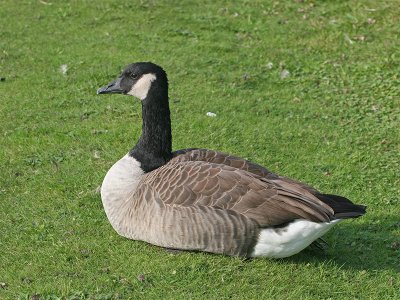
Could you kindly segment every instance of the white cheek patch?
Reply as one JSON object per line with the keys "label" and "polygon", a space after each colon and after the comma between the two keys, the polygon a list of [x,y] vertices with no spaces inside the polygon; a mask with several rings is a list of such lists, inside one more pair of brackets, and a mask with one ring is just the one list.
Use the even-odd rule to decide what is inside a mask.
{"label": "white cheek patch", "polygon": [[150,74],[145,74],[133,85],[131,89],[127,94],[134,96],[140,99],[140,100],[144,100],[147,96],[148,92],[150,89],[152,82],[156,80],[156,75],[152,73],[148,73]]}

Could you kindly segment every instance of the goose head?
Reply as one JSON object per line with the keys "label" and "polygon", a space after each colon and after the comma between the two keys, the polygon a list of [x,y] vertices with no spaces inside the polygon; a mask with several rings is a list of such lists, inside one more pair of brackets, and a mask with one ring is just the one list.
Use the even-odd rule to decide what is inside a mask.
{"label": "goose head", "polygon": [[150,62],[137,62],[127,66],[119,77],[105,86],[98,89],[96,94],[124,94],[133,96],[141,100],[144,104],[153,100],[159,101],[163,99],[168,99],[168,80],[165,71],[159,66]]}
{"label": "goose head", "polygon": [[138,142],[128,154],[138,161],[145,172],[149,172],[167,163],[172,158],[172,139],[170,113],[168,99],[168,82],[166,72],[159,66],[150,62],[137,62],[129,65],[125,68],[120,76],[115,80],[97,90],[97,94],[124,94],[136,97],[141,101],[142,111],[142,132]]}

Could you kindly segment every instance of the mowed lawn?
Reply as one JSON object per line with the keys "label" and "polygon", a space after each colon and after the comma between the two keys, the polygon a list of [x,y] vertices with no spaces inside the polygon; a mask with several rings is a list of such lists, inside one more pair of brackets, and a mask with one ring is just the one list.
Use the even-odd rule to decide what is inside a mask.
{"label": "mowed lawn", "polygon": [[[17,1],[5,0],[0,6],[0,299],[355,299],[400,299],[400,1],[133,1],[77,1],[43,0]],[[136,61],[152,61],[163,66],[169,75],[174,149],[201,147],[220,150],[253,160],[280,174],[306,182],[327,193],[336,193],[368,206],[368,213],[362,218],[341,223],[325,236],[330,248],[324,253],[310,249],[290,258],[281,260],[255,259],[249,260],[195,252],[171,253],[152,245],[122,238],[114,232],[104,213],[98,189],[108,169],[133,146],[139,137],[141,126],[140,104],[132,98],[121,95],[97,96],[96,90],[117,76],[125,65]],[[216,117],[206,116],[207,111],[215,113]]]}

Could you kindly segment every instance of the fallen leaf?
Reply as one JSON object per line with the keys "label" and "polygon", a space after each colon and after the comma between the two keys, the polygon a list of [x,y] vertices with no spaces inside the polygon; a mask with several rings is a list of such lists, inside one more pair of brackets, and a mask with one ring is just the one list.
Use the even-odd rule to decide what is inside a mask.
{"label": "fallen leaf", "polygon": [[361,35],[362,36],[354,36],[353,39],[356,40],[363,42],[366,40],[366,37]]}

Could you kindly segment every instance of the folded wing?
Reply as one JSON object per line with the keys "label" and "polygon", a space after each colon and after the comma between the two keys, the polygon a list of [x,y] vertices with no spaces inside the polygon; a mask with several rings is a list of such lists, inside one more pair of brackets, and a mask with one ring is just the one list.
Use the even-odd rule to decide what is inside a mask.
{"label": "folded wing", "polygon": [[258,175],[253,172],[219,163],[212,163],[203,161],[177,160],[172,159],[169,163],[150,173],[144,179],[143,183],[155,193],[163,205],[177,207],[189,207],[204,206],[233,211],[255,221],[262,227],[277,226],[300,218],[318,222],[326,222],[332,220],[334,212],[331,207],[326,204],[309,192],[303,193],[299,186],[275,177],[271,179]]}

